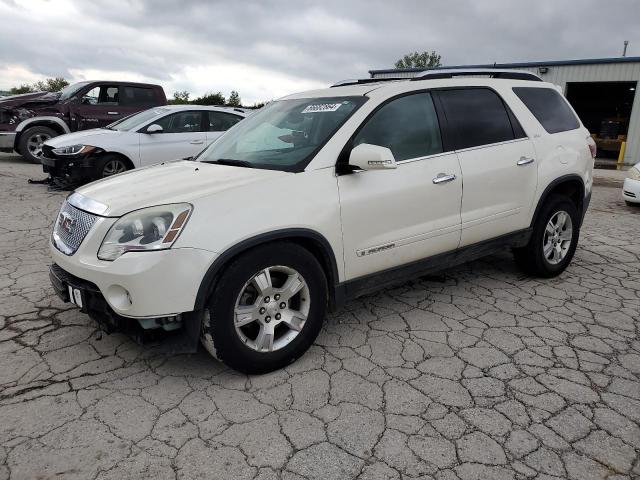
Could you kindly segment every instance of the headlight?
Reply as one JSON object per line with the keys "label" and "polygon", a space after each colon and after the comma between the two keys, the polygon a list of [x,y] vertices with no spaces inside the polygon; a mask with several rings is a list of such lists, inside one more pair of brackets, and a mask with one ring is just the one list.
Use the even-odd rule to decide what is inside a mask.
{"label": "headlight", "polygon": [[112,226],[102,242],[98,252],[98,259],[112,261],[129,251],[149,251],[162,250],[170,248],[185,225],[190,215],[192,208],[191,204],[173,204],[146,208],[132,212],[123,216]]}
{"label": "headlight", "polygon": [[636,167],[631,167],[628,172],[628,178],[632,178],[631,179],[640,181],[640,170]]}
{"label": "headlight", "polygon": [[56,148],[52,150],[54,154],[59,155],[70,155],[85,154],[95,150],[96,147],[88,145],[77,144],[75,145],[65,146]]}

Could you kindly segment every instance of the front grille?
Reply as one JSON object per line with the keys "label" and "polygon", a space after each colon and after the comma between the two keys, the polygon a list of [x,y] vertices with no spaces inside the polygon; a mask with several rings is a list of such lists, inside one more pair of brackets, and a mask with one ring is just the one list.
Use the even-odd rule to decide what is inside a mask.
{"label": "front grille", "polygon": [[624,195],[634,198],[636,198],[636,194],[629,191],[623,191]]}
{"label": "front grille", "polygon": [[74,207],[65,201],[61,208],[54,225],[53,234],[53,242],[57,249],[68,255],[73,255],[77,250],[84,239],[93,226],[98,217],[89,213],[85,212]]}

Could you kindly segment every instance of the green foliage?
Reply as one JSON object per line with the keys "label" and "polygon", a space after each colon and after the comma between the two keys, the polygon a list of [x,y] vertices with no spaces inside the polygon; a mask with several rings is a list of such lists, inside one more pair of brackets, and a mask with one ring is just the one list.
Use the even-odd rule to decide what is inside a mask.
{"label": "green foliage", "polygon": [[426,51],[422,52],[415,52],[405,55],[395,63],[395,68],[401,69],[408,68],[431,68],[441,66],[441,55],[437,54],[433,49],[431,52]]}
{"label": "green foliage", "polygon": [[32,87],[33,86],[31,86],[27,84],[23,84],[18,87],[12,87],[9,91],[10,94],[13,95],[29,93],[31,93],[34,91]]}
{"label": "green foliage", "polygon": [[227,104],[230,106],[235,107],[240,107],[241,105],[241,99],[237,91],[233,90],[232,90],[229,97]]}
{"label": "green foliage", "polygon": [[38,91],[57,92],[69,85],[69,82],[65,79],[61,77],[57,77],[55,78],[47,78],[43,81],[39,81],[34,83],[33,87],[34,91]]}
{"label": "green foliage", "polygon": [[194,99],[192,103],[196,104],[205,105],[223,105],[227,102],[221,92],[207,92],[201,97]]}
{"label": "green foliage", "polygon": [[178,91],[174,92],[173,97],[173,99],[168,100],[167,104],[189,104],[189,98],[190,94],[188,91],[184,90],[185,91]]}

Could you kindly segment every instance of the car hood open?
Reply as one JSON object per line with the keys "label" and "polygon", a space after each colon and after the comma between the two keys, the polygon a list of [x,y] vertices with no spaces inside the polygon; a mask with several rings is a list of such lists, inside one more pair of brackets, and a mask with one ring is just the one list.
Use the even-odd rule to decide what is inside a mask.
{"label": "car hood open", "polygon": [[280,171],[248,168],[202,163],[191,161],[173,161],[146,168],[137,169],[88,184],[75,190],[82,196],[106,206],[103,211],[95,212],[103,216],[117,217],[137,209],[151,206],[194,201],[199,198],[252,183],[293,174]]}

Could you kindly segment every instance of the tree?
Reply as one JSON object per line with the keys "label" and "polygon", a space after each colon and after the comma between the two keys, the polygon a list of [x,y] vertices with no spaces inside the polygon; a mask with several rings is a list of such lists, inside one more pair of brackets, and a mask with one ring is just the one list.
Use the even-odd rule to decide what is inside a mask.
{"label": "tree", "polygon": [[9,92],[13,95],[29,93],[31,93],[35,90],[29,85],[27,84],[23,84],[18,87],[12,87]]}
{"label": "tree", "polygon": [[205,105],[224,105],[226,102],[225,97],[219,92],[213,93],[215,92],[206,92],[203,96],[195,99],[192,103],[196,104]]}
{"label": "tree", "polygon": [[422,52],[414,52],[406,55],[395,63],[395,68],[401,69],[408,68],[431,68],[441,66],[441,56],[433,50],[430,52],[426,51]]}
{"label": "tree", "polygon": [[69,82],[65,79],[61,77],[54,78],[47,78],[43,81],[37,81],[33,86],[33,90],[37,91],[57,92],[69,85]]}
{"label": "tree", "polygon": [[185,91],[178,91],[174,92],[173,96],[174,97],[167,102],[170,104],[188,104],[189,102],[189,98],[190,94],[188,91],[184,90]]}
{"label": "tree", "polygon": [[229,97],[228,101],[228,105],[234,107],[240,107],[241,105],[241,100],[239,95],[237,91],[233,90],[232,90]]}

